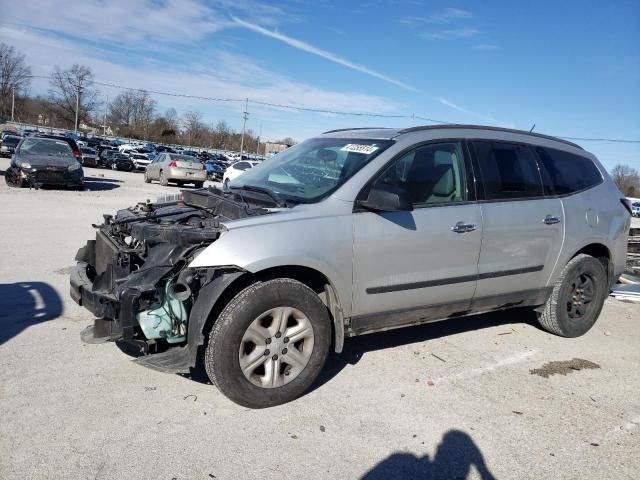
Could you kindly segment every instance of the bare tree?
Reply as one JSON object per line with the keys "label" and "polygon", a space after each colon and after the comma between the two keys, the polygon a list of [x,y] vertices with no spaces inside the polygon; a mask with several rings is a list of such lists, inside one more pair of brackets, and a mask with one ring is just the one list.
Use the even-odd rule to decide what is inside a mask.
{"label": "bare tree", "polygon": [[613,180],[623,194],[627,196],[633,196],[640,195],[640,175],[637,170],[627,165],[618,164],[612,169],[611,174]]}
{"label": "bare tree", "polygon": [[10,118],[12,109],[12,104],[14,96],[20,96],[26,93],[30,85],[31,73],[31,69],[26,64],[24,55],[15,50],[15,48],[3,42],[0,42],[0,117],[5,118]]}
{"label": "bare tree", "polygon": [[142,90],[140,91],[126,91],[120,94],[110,103],[108,116],[110,123],[118,128],[120,134],[128,136],[133,136],[141,138],[145,138],[149,136],[150,127],[155,115],[156,102],[147,91]]}
{"label": "bare tree", "polygon": [[98,92],[94,87],[94,77],[90,68],[82,65],[74,64],[70,69],[62,70],[56,66],[54,69],[50,83],[52,88],[49,91],[49,100],[53,105],[54,111],[57,116],[67,127],[75,125],[76,113],[76,106],[78,106],[77,111],[78,123],[89,121],[91,113],[99,107]]}
{"label": "bare tree", "polygon": [[205,133],[206,128],[202,120],[202,114],[195,111],[189,111],[183,114],[184,135],[187,139],[188,145],[200,145]]}

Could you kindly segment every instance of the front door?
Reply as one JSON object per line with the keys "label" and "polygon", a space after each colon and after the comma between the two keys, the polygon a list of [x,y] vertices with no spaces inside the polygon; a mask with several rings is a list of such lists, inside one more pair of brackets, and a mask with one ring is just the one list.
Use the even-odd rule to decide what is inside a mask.
{"label": "front door", "polygon": [[373,182],[373,186],[380,184],[405,190],[413,203],[413,211],[393,212],[361,211],[354,213],[354,277],[352,331],[358,333],[439,319],[468,310],[477,282],[477,266],[482,234],[482,219],[479,205],[470,201],[467,177],[468,166],[465,162],[462,144],[458,142],[426,143],[397,158]]}

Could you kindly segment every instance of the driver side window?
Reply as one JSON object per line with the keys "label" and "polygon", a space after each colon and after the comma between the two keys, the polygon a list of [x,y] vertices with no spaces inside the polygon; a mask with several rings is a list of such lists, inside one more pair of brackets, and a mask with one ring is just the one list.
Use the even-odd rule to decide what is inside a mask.
{"label": "driver side window", "polygon": [[399,158],[388,167],[380,178],[376,181],[376,185],[385,185],[405,190],[414,206],[461,202],[466,200],[466,185],[463,155],[460,142],[448,142],[447,143],[427,144],[410,151]]}

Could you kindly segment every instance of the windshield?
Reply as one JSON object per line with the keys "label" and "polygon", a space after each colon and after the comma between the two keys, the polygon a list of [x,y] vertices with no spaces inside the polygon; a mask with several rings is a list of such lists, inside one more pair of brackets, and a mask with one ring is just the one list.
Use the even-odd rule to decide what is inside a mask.
{"label": "windshield", "polygon": [[329,195],[343,184],[363,167],[392,144],[391,140],[326,138],[314,138],[305,141],[286,150],[246,171],[229,183],[230,188],[257,187],[271,191],[280,197],[302,203],[311,203],[316,202]]}
{"label": "windshield", "polygon": [[171,156],[171,160],[180,161],[196,162],[196,158],[192,156],[187,155],[173,154]]}
{"label": "windshield", "polygon": [[26,138],[20,146],[20,154],[37,155],[62,156],[69,156],[73,157],[73,153],[71,148],[67,142],[57,140],[40,138]]}
{"label": "windshield", "polygon": [[81,152],[85,154],[91,155],[95,154],[95,151],[93,149],[87,148],[81,148]]}
{"label": "windshield", "polygon": [[5,138],[2,142],[3,144],[8,145],[17,145],[17,144],[20,140],[20,138],[18,137],[5,137]]}

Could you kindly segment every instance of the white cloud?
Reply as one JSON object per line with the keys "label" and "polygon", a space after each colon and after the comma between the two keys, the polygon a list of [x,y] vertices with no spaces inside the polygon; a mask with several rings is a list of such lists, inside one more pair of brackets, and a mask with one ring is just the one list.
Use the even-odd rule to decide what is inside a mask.
{"label": "white cloud", "polygon": [[501,49],[501,46],[493,44],[479,44],[472,46],[473,50],[485,51]]}
{"label": "white cloud", "polygon": [[[382,97],[347,91],[343,92],[319,88],[264,69],[249,58],[216,50],[201,52],[188,63],[177,68],[167,68],[165,64],[151,59],[129,64],[116,63],[119,58],[108,51],[70,40],[61,38],[42,32],[0,25],[0,39],[16,46],[24,54],[35,75],[49,75],[55,65],[65,68],[77,63],[89,66],[93,71],[98,81],[151,90],[208,97],[242,99],[248,97],[253,100],[277,104],[285,104],[309,108],[342,111],[397,113],[403,106]],[[212,122],[223,117],[238,128],[241,115],[241,103],[222,103],[186,98],[154,95],[161,109],[175,107],[180,113],[190,109],[202,111]],[[276,109],[258,106],[250,103],[251,119],[255,128],[258,121],[265,121],[265,135],[269,135],[270,129],[279,124],[281,135],[297,135],[303,127],[289,120],[298,113],[289,109]],[[32,89],[34,94],[44,94],[48,88],[48,80],[35,78]],[[102,93],[112,99],[122,90],[98,86]],[[312,131],[312,127],[305,125],[306,131]]]}
{"label": "white cloud", "polygon": [[427,20],[433,23],[440,23],[444,24],[459,20],[469,19],[473,17],[471,13],[465,10],[456,8],[447,8],[442,11],[428,17]]}
{"label": "white cloud", "polygon": [[442,31],[422,34],[422,36],[429,39],[440,40],[446,40],[458,38],[467,38],[472,37],[480,33],[478,29],[470,27],[463,27],[459,28],[447,29]]}
{"label": "white cloud", "polygon": [[282,42],[292,47],[300,50],[323,58],[351,69],[379,79],[407,90],[415,92],[417,90],[405,83],[361,65],[354,63],[328,51],[319,48],[297,39],[282,34],[278,32],[269,30],[259,26],[232,16],[231,18],[235,21],[237,25],[255,32]]}
{"label": "white cloud", "polygon": [[481,120],[490,124],[502,126],[512,128],[512,124],[499,121],[494,118],[493,117],[477,113],[461,106],[443,97],[439,97],[435,99],[440,103],[452,109],[469,116],[477,119]]}

